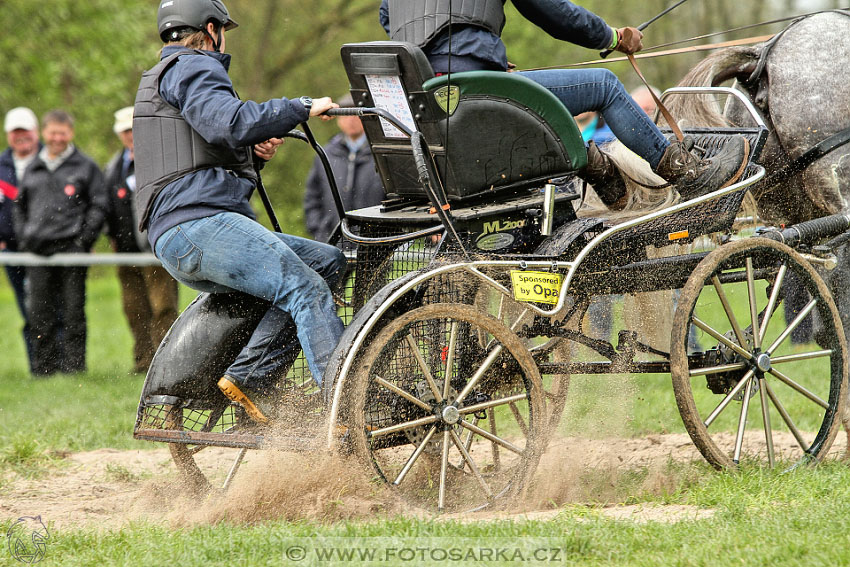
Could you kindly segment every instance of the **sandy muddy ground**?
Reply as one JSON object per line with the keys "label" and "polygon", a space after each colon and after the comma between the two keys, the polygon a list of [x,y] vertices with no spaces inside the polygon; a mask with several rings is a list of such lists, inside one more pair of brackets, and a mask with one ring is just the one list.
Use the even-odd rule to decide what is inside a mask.
{"label": "sandy muddy ground", "polygon": [[[250,451],[226,498],[217,495],[202,497],[190,495],[181,484],[167,448],[139,451],[100,450],[67,455],[36,478],[24,478],[7,470],[0,486],[0,517],[39,516],[58,527],[98,527],[114,529],[138,519],[171,525],[189,525],[227,520],[251,522],[275,518],[329,522],[399,514],[419,516],[424,513],[407,507],[381,486],[364,481],[366,473],[350,460],[326,454],[304,454],[270,451]],[[504,519],[548,519],[557,516],[559,505],[589,502],[622,502],[625,498],[619,481],[626,472],[641,468],[645,473],[638,489],[657,493],[674,486],[677,480],[667,466],[670,460],[684,462],[702,459],[686,434],[669,434],[627,439],[619,438],[592,440],[566,437],[552,441],[525,501],[510,513],[493,511],[445,515],[446,519],[465,521]],[[676,521],[710,516],[713,511],[682,506],[605,506],[599,512],[611,517],[639,521]],[[235,451],[211,447],[202,452],[204,463],[230,462]],[[840,434],[832,450],[838,456],[845,450],[845,436]],[[792,446],[792,438],[779,437],[776,450]]]}

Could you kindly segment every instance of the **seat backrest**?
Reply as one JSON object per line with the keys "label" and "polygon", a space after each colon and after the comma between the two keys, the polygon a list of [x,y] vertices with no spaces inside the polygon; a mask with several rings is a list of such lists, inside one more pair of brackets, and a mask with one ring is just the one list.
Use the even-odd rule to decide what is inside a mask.
{"label": "seat backrest", "polygon": [[[431,151],[442,185],[450,201],[463,201],[480,195],[513,191],[545,183],[550,178],[562,176],[586,165],[586,150],[575,121],[558,99],[542,86],[519,75],[499,72],[475,71],[435,77],[426,57],[416,45],[399,42],[371,42],[343,45],[342,59],[349,78],[352,95],[356,106],[384,108],[412,129],[422,133]],[[422,198],[426,195],[419,183],[410,145],[406,136],[384,120],[376,117],[364,117],[363,122],[388,197]]]}

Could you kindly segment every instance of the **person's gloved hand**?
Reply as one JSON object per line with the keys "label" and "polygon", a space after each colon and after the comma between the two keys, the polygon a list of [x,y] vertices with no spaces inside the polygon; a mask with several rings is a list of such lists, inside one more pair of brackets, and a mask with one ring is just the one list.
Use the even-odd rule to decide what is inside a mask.
{"label": "person's gloved hand", "polygon": [[642,41],[643,33],[635,27],[624,27],[617,29],[617,32],[619,40],[615,48],[615,50],[628,55],[638,52],[643,48]]}

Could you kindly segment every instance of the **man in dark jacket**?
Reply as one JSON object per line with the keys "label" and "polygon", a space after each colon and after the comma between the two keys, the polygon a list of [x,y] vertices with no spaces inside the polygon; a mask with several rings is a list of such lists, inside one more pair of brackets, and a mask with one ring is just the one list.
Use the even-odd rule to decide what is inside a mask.
{"label": "man in dark jacket", "polygon": [[[385,195],[360,118],[355,116],[341,116],[336,119],[341,133],[334,136],[324,147],[333,170],[345,209],[352,210],[380,204]],[[339,217],[325,171],[317,155],[306,181],[304,201],[305,223],[308,231],[315,240],[326,242],[338,223]],[[349,94],[339,99],[340,106],[352,106],[352,100]]]}
{"label": "man in dark jacket", "polygon": [[[178,313],[178,284],[162,266],[118,266],[117,272],[121,287],[123,309],[128,321],[134,342],[134,372],[146,372],[156,350]],[[124,147],[116,153],[105,169],[104,176],[109,206],[106,219],[106,231],[116,252],[123,253],[151,252],[145,235],[138,232],[138,224],[133,212],[133,198],[136,188],[134,164],[132,123],[134,107],[126,107],[114,112],[115,120],[113,129]]]}
{"label": "man in dark jacket", "polygon": [[[675,186],[684,201],[733,184],[743,172],[749,150],[748,142],[741,136],[733,137],[713,159],[701,159],[690,150],[690,141],[669,141],[633,100],[617,77],[607,69],[547,69],[518,73],[545,87],[559,99],[573,116],[592,111],[600,113],[615,135],[624,145],[649,163],[654,172]],[[506,71],[508,67],[506,51],[501,35],[505,23],[504,0],[479,0],[475,2],[452,2],[448,0],[382,0],[379,12],[380,22],[393,40],[411,42],[421,47],[437,73],[483,70]],[[609,49],[631,54],[642,49],[642,33],[634,27],[613,28],[597,15],[567,0],[510,0],[520,14],[554,38],[597,50]],[[591,142],[588,148],[588,165],[578,174],[592,185],[605,204],[616,208],[625,202],[625,185],[613,160]]]}
{"label": "man in dark jacket", "polygon": [[[34,159],[40,148],[39,142],[37,118],[31,109],[24,107],[17,107],[7,113],[4,122],[4,128],[9,146],[0,156],[0,253],[18,251],[18,246],[13,224],[14,201],[18,194],[19,182],[26,168]],[[25,301],[25,270],[23,266],[6,265],[5,269],[12,288],[22,317],[24,321],[23,334],[28,357],[31,358],[31,347]]]}
{"label": "man in dark jacket", "polygon": [[[21,250],[47,256],[57,253],[83,253],[89,251],[100,233],[107,206],[102,174],[96,163],[73,145],[73,119],[65,111],[55,110],[46,114],[42,120],[42,135],[45,146],[27,168],[15,204],[15,227]],[[34,376],[46,376],[59,371],[68,373],[86,371],[85,267],[48,266],[28,268],[27,273],[27,310],[31,327],[32,348],[32,372]]]}

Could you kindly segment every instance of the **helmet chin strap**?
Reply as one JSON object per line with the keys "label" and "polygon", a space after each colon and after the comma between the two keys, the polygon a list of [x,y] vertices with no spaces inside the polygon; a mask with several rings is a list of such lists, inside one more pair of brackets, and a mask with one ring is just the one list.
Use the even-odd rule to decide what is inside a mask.
{"label": "helmet chin strap", "polygon": [[221,51],[220,50],[222,39],[223,25],[218,27],[217,37],[215,38],[211,35],[205,26],[203,30],[205,34],[210,40],[213,46],[213,51],[217,52]]}

